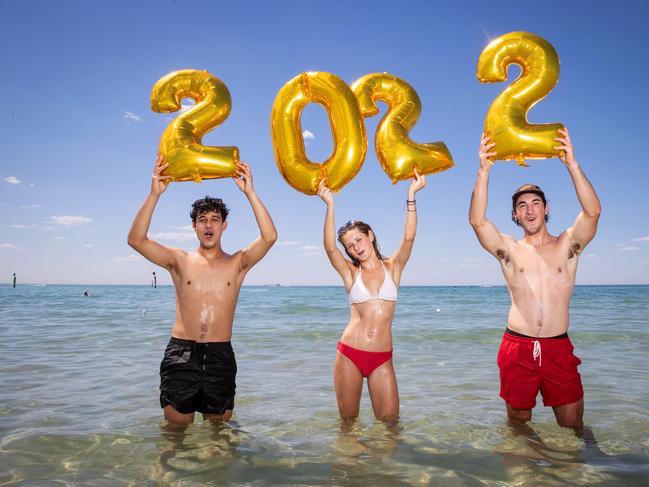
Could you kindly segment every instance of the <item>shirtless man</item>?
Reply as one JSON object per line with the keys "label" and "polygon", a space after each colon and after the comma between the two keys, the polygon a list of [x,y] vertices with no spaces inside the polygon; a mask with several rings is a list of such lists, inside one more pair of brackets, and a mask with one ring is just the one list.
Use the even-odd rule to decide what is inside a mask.
{"label": "shirtless man", "polygon": [[557,236],[550,235],[546,226],[549,208],[544,194],[538,186],[527,184],[517,189],[512,198],[512,220],[524,230],[523,238],[518,240],[501,233],[486,217],[489,173],[493,164],[488,158],[495,156],[490,138],[483,134],[479,151],[480,167],[471,202],[469,220],[482,246],[499,260],[506,281],[512,304],[509,312],[508,323],[498,355],[501,387],[500,396],[505,400],[509,419],[520,424],[530,421],[539,389],[542,393],[544,405],[553,407],[557,423],[581,433],[583,426],[583,389],[577,367],[581,362],[573,353],[573,347],[567,334],[569,323],[569,302],[574,286],[579,255],[595,235],[601,210],[597,195],[577,162],[567,130],[559,130],[557,149],[563,150],[560,159],[566,166],[574,184],[582,210],[572,227]]}
{"label": "shirtless man", "polygon": [[261,235],[244,249],[228,255],[221,247],[221,237],[227,226],[226,218],[229,211],[220,199],[207,197],[196,201],[191,212],[192,224],[199,242],[197,250],[190,252],[164,246],[148,238],[147,234],[154,209],[160,196],[167,188],[169,177],[161,174],[168,165],[159,155],[153,170],[151,191],[136,215],[128,236],[128,244],[150,261],[169,270],[173,280],[176,294],[176,318],[160,369],[161,380],[160,399],[165,419],[174,424],[187,425],[193,422],[195,411],[201,412],[204,419],[226,421],[231,417],[234,406],[236,363],[231,344],[233,317],[241,285],[247,272],[264,257],[277,238],[277,233],[271,218],[254,189],[252,174],[248,164],[238,162],[235,183],[248,199],[254,213]]}

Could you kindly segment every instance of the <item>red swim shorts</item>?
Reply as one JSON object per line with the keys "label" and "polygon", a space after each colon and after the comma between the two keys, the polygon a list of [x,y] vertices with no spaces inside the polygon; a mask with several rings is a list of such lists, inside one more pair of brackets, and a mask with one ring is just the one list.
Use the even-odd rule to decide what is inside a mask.
{"label": "red swim shorts", "polygon": [[535,338],[505,333],[498,354],[497,362],[500,370],[500,396],[515,409],[532,409],[536,404],[536,395],[541,391],[544,405],[554,407],[576,402],[583,398],[583,388],[577,367],[582,361],[572,353],[574,348],[568,336],[561,338]]}

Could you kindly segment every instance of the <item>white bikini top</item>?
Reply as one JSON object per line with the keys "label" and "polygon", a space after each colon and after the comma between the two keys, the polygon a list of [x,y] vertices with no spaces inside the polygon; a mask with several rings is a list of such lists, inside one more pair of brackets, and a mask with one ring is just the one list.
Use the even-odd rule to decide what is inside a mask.
{"label": "white bikini top", "polygon": [[357,275],[354,283],[349,292],[349,298],[350,304],[354,304],[363,303],[370,300],[375,299],[390,301],[396,301],[398,293],[396,286],[393,280],[386,270],[382,262],[384,274],[384,279],[377,296],[372,296],[364,284],[361,277],[361,267],[359,266]]}

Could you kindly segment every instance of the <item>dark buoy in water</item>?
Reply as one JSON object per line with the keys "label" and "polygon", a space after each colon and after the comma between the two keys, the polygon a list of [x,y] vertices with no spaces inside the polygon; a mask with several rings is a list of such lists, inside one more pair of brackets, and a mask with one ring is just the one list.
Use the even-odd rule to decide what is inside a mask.
{"label": "dark buoy in water", "polygon": [[153,275],[152,286],[154,289],[157,288],[157,279],[155,271],[154,270]]}
{"label": "dark buoy in water", "polygon": [[13,273],[13,288],[16,288],[16,273]]}

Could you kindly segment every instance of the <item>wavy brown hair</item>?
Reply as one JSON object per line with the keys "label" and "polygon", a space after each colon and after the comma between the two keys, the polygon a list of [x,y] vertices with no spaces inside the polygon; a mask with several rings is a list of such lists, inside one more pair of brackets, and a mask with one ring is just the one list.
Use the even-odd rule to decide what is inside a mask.
{"label": "wavy brown hair", "polygon": [[381,253],[376,236],[369,224],[358,220],[351,220],[338,229],[338,240],[343,247],[347,256],[351,259],[354,266],[359,267],[360,261],[351,255],[343,244],[342,239],[345,234],[351,230],[357,229],[369,237],[370,230],[374,234],[373,247],[378,258],[382,261],[386,259]]}

